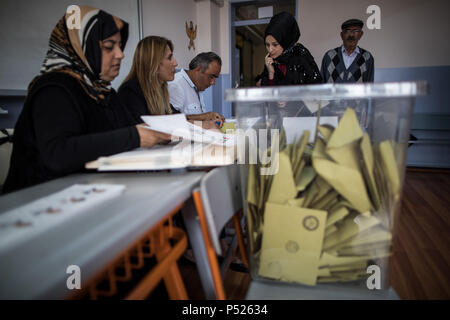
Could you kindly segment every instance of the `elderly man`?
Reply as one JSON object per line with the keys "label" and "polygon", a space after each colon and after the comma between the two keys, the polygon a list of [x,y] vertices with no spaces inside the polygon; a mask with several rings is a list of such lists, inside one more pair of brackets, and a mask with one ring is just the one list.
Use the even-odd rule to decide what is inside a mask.
{"label": "elderly man", "polygon": [[364,23],[358,19],[351,19],[344,22],[341,26],[341,37],[343,41],[343,45],[337,48],[327,51],[323,58],[322,62],[321,71],[324,82],[333,83],[371,82],[374,82],[374,59],[370,52],[356,45],[364,33],[362,30]]}
{"label": "elderly man", "polygon": [[220,128],[225,120],[223,116],[215,112],[205,112],[205,104],[200,93],[215,84],[216,79],[219,77],[221,69],[221,58],[213,52],[199,53],[190,63],[188,71],[182,70],[175,75],[175,79],[168,83],[170,102],[175,109],[190,116],[190,120],[215,120]]}

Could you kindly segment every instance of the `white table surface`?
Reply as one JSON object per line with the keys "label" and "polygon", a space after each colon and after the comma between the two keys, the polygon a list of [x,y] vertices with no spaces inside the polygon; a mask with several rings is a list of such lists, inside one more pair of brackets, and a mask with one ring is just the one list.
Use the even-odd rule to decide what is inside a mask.
{"label": "white table surface", "polygon": [[185,172],[121,173],[97,173],[72,175],[9,194],[0,197],[0,215],[4,212],[61,190],[74,184],[123,184],[127,187],[122,195],[95,208],[92,213],[80,215],[36,238],[20,244],[0,256],[0,299],[59,299],[67,296],[73,292],[67,289],[66,282],[69,276],[66,272],[68,265],[78,265],[81,270],[81,287],[92,277],[133,243],[177,206],[191,197],[192,191],[198,184],[204,172]]}

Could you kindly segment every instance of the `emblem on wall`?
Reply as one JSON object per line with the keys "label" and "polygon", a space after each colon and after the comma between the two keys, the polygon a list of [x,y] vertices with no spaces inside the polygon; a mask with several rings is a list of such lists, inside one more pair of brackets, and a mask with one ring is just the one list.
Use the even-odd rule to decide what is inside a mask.
{"label": "emblem on wall", "polygon": [[190,40],[189,42],[188,49],[190,50],[192,46],[193,50],[195,50],[194,38],[195,39],[196,38],[197,30],[197,25],[195,25],[195,30],[192,21],[190,21],[189,27],[187,21],[186,22],[186,33]]}

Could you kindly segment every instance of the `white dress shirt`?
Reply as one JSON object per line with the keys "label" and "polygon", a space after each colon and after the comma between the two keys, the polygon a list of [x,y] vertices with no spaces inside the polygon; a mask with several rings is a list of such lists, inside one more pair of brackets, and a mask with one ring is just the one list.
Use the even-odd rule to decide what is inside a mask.
{"label": "white dress shirt", "polygon": [[359,48],[357,45],[354,51],[349,55],[348,54],[343,45],[341,46],[342,54],[343,58],[346,69],[348,69],[351,65],[356,57],[360,52]]}
{"label": "white dress shirt", "polygon": [[181,71],[177,72],[173,81],[168,82],[168,86],[170,102],[174,108],[183,113],[188,115],[195,114],[200,114],[205,112],[205,104],[202,96],[183,68]]}

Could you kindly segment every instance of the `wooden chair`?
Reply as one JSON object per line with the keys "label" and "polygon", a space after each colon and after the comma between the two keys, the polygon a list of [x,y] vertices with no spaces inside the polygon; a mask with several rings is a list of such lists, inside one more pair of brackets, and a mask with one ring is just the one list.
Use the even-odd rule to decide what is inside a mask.
{"label": "wooden chair", "polygon": [[[198,214],[212,276],[217,299],[222,300],[226,299],[223,283],[223,279],[235,251],[237,242],[239,246],[241,255],[244,265],[248,268],[248,263],[239,215],[242,211],[243,205],[240,185],[239,168],[236,164],[231,166],[215,168],[203,177],[199,189],[195,190],[193,194],[194,203]],[[227,253],[223,253],[220,243],[220,233],[230,219],[233,219],[236,235]],[[216,254],[222,255],[223,254],[225,258],[220,267]]]}

